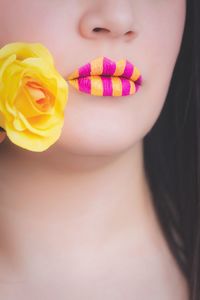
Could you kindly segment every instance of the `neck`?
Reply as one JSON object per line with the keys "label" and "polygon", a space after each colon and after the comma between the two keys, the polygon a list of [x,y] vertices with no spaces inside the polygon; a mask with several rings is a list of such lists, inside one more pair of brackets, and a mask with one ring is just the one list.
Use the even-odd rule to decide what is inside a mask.
{"label": "neck", "polygon": [[13,226],[13,235],[21,230],[25,234],[29,235],[28,226],[31,222],[31,231],[36,238],[47,239],[48,234],[46,228],[50,228],[49,233],[49,238],[56,239],[61,231],[71,240],[71,244],[80,242],[86,239],[92,243],[97,240],[114,237],[125,230],[133,230],[138,231],[138,227],[149,222],[151,207],[151,198],[145,175],[143,163],[143,145],[141,141],[133,147],[117,156],[91,157],[82,156],[51,149],[41,153],[26,151],[5,140],[0,149],[0,188],[1,192],[0,211],[6,221],[9,217]]}

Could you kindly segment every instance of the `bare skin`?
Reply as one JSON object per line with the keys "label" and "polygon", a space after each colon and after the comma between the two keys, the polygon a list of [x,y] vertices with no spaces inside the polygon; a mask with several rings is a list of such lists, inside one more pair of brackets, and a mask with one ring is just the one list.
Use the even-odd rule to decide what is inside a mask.
{"label": "bare skin", "polygon": [[[33,299],[42,295],[50,299],[101,299],[134,299],[143,299],[147,296],[151,299],[164,299],[184,300],[188,299],[187,284],[168,248],[159,226],[152,204],[148,185],[141,179],[144,175],[141,167],[142,161],[140,143],[135,149],[135,155],[131,152],[123,155],[116,161],[97,173],[93,172],[88,180],[76,176],[76,186],[73,186],[72,179],[57,174],[53,183],[60,186],[59,197],[53,196],[54,190],[45,180],[47,170],[43,169],[39,176],[38,172],[37,159],[32,158],[29,167],[32,171],[25,193],[29,193],[29,183],[34,182],[36,187],[42,179],[44,190],[48,187],[48,191],[52,196],[51,201],[45,194],[39,195],[36,188],[34,203],[26,200],[30,198],[24,197],[23,175],[25,171],[22,161],[25,157],[5,140],[0,149],[0,163],[4,171],[4,179],[11,178],[8,173],[21,168],[21,175],[10,180],[10,189],[9,196],[13,202],[1,201],[1,248],[2,252],[1,261],[1,276],[2,282],[0,291],[5,299],[15,299],[16,293],[20,293],[20,299],[26,299],[32,295]],[[90,188],[95,182],[100,188],[97,193],[101,197],[98,205],[94,203]],[[113,188],[105,179],[116,167],[118,171]],[[60,198],[68,191],[76,202],[76,206],[72,207],[71,202],[67,202]],[[115,201],[108,201],[104,193],[109,190],[111,196],[118,189],[119,194],[115,194]],[[137,173],[130,166],[130,158],[131,154],[133,164],[137,162]],[[120,183],[128,188],[122,195],[122,190],[117,188]],[[13,184],[18,186],[17,198],[13,195]],[[77,185],[82,191],[82,198],[77,197]],[[132,199],[131,186],[136,194]],[[123,171],[126,164],[126,175]],[[9,155],[10,161],[5,158]],[[13,155],[8,154],[11,150]]]}
{"label": "bare skin", "polygon": [[[1,45],[16,40],[41,41],[52,51],[58,69],[63,76],[89,60],[100,55],[108,56],[116,60],[125,56],[129,59],[137,62],[138,67],[142,70],[145,80],[144,88],[138,95],[117,101],[107,100],[78,93],[70,88],[70,97],[65,116],[65,124],[60,140],[51,148],[40,154],[20,149],[7,139],[0,145],[0,189],[1,193],[0,206],[0,297],[6,300],[45,299],[52,300],[57,299],[84,300],[88,299],[131,300],[188,300],[187,283],[170,252],[158,222],[144,169],[143,156],[143,138],[156,122],[164,103],[180,46],[185,21],[185,0],[170,1],[118,0],[83,1],[79,0],[58,2],[54,1],[2,0],[0,4],[0,27],[9,29],[0,33]],[[92,32],[95,27],[107,28],[99,33]],[[157,76],[157,84],[152,75],[152,69]]]}

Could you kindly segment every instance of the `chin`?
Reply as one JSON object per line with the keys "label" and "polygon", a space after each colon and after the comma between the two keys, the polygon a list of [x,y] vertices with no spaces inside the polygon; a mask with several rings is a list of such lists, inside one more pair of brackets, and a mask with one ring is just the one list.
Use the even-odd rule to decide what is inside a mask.
{"label": "chin", "polygon": [[62,151],[77,155],[88,156],[110,156],[119,154],[127,150],[132,146],[138,141],[138,136],[134,130],[127,131],[127,128],[123,128],[123,126],[119,126],[119,123],[109,127],[105,126],[105,123],[100,122],[99,126],[97,121],[94,126],[85,123],[83,126],[78,126],[76,123],[76,126],[68,127],[65,123],[61,136],[56,144]]}

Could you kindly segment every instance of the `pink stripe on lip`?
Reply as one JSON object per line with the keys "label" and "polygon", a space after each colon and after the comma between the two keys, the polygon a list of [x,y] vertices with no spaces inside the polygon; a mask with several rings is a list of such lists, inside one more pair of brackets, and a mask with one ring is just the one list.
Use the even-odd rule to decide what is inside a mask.
{"label": "pink stripe on lip", "polygon": [[101,76],[101,78],[103,85],[103,96],[112,96],[113,90],[112,81],[111,77],[105,77]]}
{"label": "pink stripe on lip", "polygon": [[112,61],[104,57],[103,62],[103,71],[102,75],[104,76],[108,75],[111,76],[115,73],[116,67],[116,63],[115,63]]}
{"label": "pink stripe on lip", "polygon": [[81,77],[90,76],[91,72],[91,64],[89,63],[83,66],[78,69],[79,71],[79,76]]}
{"label": "pink stripe on lip", "polygon": [[132,64],[128,61],[126,59],[126,64],[123,74],[121,76],[129,79],[132,75],[133,73],[134,68],[133,64]]}
{"label": "pink stripe on lip", "polygon": [[79,90],[86,93],[91,94],[91,79],[90,79],[86,77],[80,77],[79,76],[78,81]]}
{"label": "pink stripe on lip", "polygon": [[130,81],[127,79],[120,77],[122,84],[122,96],[130,95]]}
{"label": "pink stripe on lip", "polygon": [[142,76],[140,74],[139,78],[134,82],[137,83],[139,85],[141,85],[142,81]]}
{"label": "pink stripe on lip", "polygon": [[136,93],[137,91],[141,85],[142,83],[142,76],[140,75],[138,79],[134,82],[136,87]]}

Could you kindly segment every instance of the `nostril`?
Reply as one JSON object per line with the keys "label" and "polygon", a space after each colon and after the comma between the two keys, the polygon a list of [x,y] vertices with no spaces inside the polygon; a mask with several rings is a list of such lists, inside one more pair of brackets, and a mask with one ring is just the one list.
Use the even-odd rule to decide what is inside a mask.
{"label": "nostril", "polygon": [[131,36],[134,34],[133,31],[128,31],[125,33],[126,34],[124,35]]}
{"label": "nostril", "polygon": [[[111,31],[106,28],[100,27],[96,27],[91,31],[95,32],[106,33],[110,33]],[[135,33],[131,30],[130,30],[126,32],[125,31],[124,35],[129,38],[133,38],[132,37],[134,34]]]}
{"label": "nostril", "polygon": [[105,28],[97,27],[96,27],[92,30],[95,32],[101,32],[99,31],[104,32],[109,32],[111,31]]}

